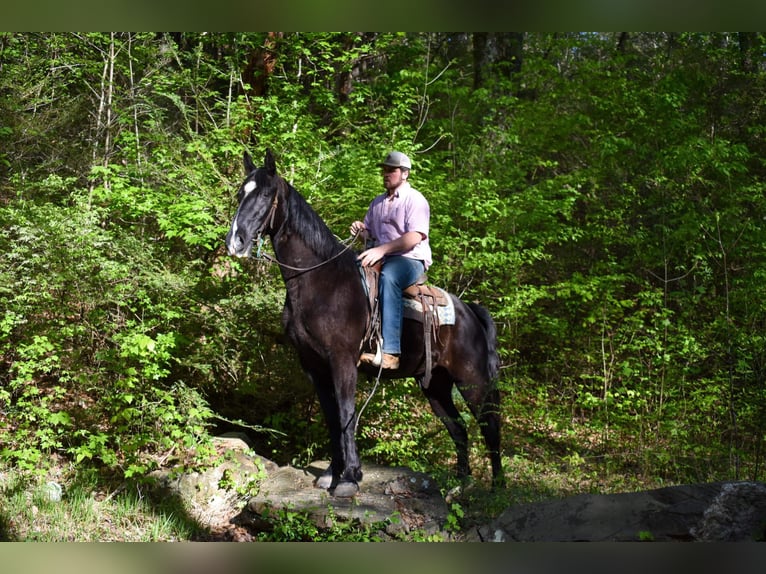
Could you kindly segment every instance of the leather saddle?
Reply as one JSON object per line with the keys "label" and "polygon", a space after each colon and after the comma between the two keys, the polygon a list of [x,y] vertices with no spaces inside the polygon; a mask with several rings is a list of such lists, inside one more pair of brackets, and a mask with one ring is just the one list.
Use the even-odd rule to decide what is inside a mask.
{"label": "leather saddle", "polygon": [[[424,315],[427,309],[431,309],[436,321],[438,322],[438,314],[436,314],[436,307],[441,306],[445,306],[450,303],[446,298],[446,294],[443,290],[427,285],[427,274],[423,273],[417,281],[403,290],[403,296],[417,301],[428,304],[423,306]],[[365,267],[359,266],[368,300],[370,311],[379,312],[378,304],[379,278],[381,268],[381,264],[379,263],[371,267]]]}
{"label": "leather saddle", "polygon": [[[422,388],[428,388],[431,376],[432,360],[431,348],[432,344],[432,339],[437,340],[440,321],[437,307],[448,305],[445,291],[427,285],[427,276],[424,272],[417,281],[403,290],[403,297],[419,301],[422,312],[415,319],[423,323],[425,348],[423,365],[424,375],[421,381]],[[361,344],[362,349],[366,346],[372,348],[380,338],[381,320],[378,295],[380,270],[382,265],[380,263],[370,267],[359,266],[368,299],[370,315],[364,339]]]}

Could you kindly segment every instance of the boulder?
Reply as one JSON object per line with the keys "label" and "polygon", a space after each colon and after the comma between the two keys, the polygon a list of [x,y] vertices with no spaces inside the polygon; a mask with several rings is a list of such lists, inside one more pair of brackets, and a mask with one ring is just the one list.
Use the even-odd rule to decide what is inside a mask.
{"label": "boulder", "polygon": [[248,493],[257,489],[257,485],[265,476],[279,468],[276,464],[263,457],[253,454],[247,442],[236,436],[215,437],[214,442],[223,460],[218,464],[203,471],[179,471],[173,468],[152,471],[149,476],[153,480],[157,493],[161,496],[171,496],[176,497],[189,516],[202,526],[209,528],[218,528],[227,523],[236,510],[242,506],[241,501]]}
{"label": "boulder", "polygon": [[210,531],[210,540],[251,540],[257,532],[270,530],[282,511],[287,510],[303,513],[320,528],[331,528],[334,521],[344,521],[366,525],[380,524],[385,534],[393,538],[417,530],[428,535],[441,533],[447,518],[448,507],[436,484],[428,475],[405,468],[363,464],[364,479],[360,484],[360,492],[351,499],[333,498],[325,490],[314,487],[314,481],[328,466],[328,461],[317,461],[304,468],[281,466],[253,453],[244,437],[225,436],[214,438],[223,461],[202,472],[167,469],[154,471],[150,475],[160,496],[175,496],[192,519]]}
{"label": "boulder", "polygon": [[236,523],[257,530],[269,530],[271,517],[278,516],[280,510],[289,510],[303,513],[320,528],[331,528],[335,519],[365,525],[379,524],[383,526],[386,534],[394,537],[417,529],[427,535],[442,534],[446,540],[447,534],[441,531],[448,514],[448,507],[437,486],[429,476],[404,467],[388,467],[366,463],[363,467],[364,478],[360,485],[360,491],[352,498],[336,498],[329,495],[327,491],[314,487],[313,482],[328,466],[328,461],[317,461],[305,468],[281,467],[267,477],[260,485],[259,493],[250,499],[245,509],[236,519]]}
{"label": "boulder", "polygon": [[513,506],[504,511],[494,520],[467,533],[467,540],[504,542],[509,541],[541,542],[588,541],[762,541],[766,539],[766,484],[759,482],[724,482],[676,486],[641,492],[612,494],[584,494],[561,499]]}

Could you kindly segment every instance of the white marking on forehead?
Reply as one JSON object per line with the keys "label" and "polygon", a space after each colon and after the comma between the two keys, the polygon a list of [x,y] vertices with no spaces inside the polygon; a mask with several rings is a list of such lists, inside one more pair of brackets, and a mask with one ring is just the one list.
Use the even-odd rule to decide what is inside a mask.
{"label": "white marking on forehead", "polygon": [[245,194],[249,194],[251,192],[256,189],[257,186],[255,181],[252,180],[245,183],[243,189],[245,193]]}

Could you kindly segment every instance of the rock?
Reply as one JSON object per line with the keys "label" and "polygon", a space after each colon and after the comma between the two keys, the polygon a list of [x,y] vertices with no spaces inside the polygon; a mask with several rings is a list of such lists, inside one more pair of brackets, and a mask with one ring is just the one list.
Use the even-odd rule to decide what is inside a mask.
{"label": "rock", "polygon": [[448,507],[430,476],[402,467],[394,468],[364,463],[364,477],[358,494],[350,499],[334,498],[324,490],[313,487],[313,482],[328,465],[327,461],[314,462],[305,469],[282,467],[261,483],[259,493],[250,500],[245,510],[237,519],[237,524],[247,524],[255,529],[268,530],[270,517],[284,509],[305,513],[319,528],[330,528],[334,519],[368,525],[379,523],[385,524],[385,532],[392,537],[418,529],[427,535],[441,533],[448,514]]}
{"label": "rock", "polygon": [[246,451],[252,448],[253,444],[250,438],[246,433],[238,432],[228,432],[214,438],[214,442],[217,442],[227,448],[233,450],[239,450]]}
{"label": "rock", "polygon": [[223,462],[202,472],[193,471],[180,473],[173,469],[153,471],[150,475],[161,495],[169,495],[177,497],[191,517],[203,526],[214,527],[228,521],[232,514],[242,507],[242,502],[250,493],[255,491],[260,480],[278,468],[276,464],[260,456],[251,454],[246,443],[240,439],[228,437],[220,440],[215,439],[223,456]]}
{"label": "rock", "polygon": [[52,502],[60,502],[62,497],[62,489],[61,485],[54,481],[49,481],[43,486],[42,491],[45,497]]}
{"label": "rock", "polygon": [[[393,537],[418,529],[427,535],[440,533],[448,514],[448,508],[435,483],[429,476],[401,467],[395,468],[364,464],[364,479],[360,484],[360,492],[351,499],[333,498],[325,490],[314,487],[314,481],[330,463],[320,461],[303,468],[280,466],[251,452],[247,443],[241,436],[216,437],[224,458],[222,463],[203,472],[178,472],[171,469],[154,471],[150,474],[161,496],[176,496],[192,518],[213,532],[213,539],[250,540],[256,532],[271,530],[281,511],[287,509],[304,514],[320,528],[331,528],[334,521],[354,522],[362,525],[383,524],[387,535]],[[247,492],[258,492],[248,497]]]}
{"label": "rock", "polygon": [[709,507],[705,510],[702,519],[689,531],[696,540],[721,541],[766,541],[766,487],[763,483],[741,482],[739,483],[724,483],[721,487],[720,491]]}
{"label": "rock", "polygon": [[475,541],[517,541],[538,542],[583,541],[750,541],[766,539],[766,484],[755,482],[731,482],[676,486],[642,492],[602,495],[585,494],[558,500],[518,505],[507,509],[494,520],[467,534],[467,539]]}

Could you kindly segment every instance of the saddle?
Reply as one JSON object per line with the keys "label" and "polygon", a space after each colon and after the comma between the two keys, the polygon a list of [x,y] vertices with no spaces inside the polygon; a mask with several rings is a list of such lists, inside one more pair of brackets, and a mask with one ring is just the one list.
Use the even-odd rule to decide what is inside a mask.
{"label": "saddle", "polygon": [[[413,319],[423,323],[425,348],[423,365],[424,375],[421,384],[424,389],[428,388],[431,376],[432,362],[431,346],[432,340],[438,340],[438,330],[441,324],[440,315],[437,309],[451,305],[447,293],[441,289],[427,285],[427,274],[422,274],[417,281],[403,290],[403,298],[413,300],[415,305],[405,305],[405,317]],[[379,288],[379,277],[382,264],[379,263],[371,267],[359,266],[368,298],[370,316],[364,338],[361,344],[361,349],[366,345],[372,347],[381,337],[381,319],[378,294]]]}

